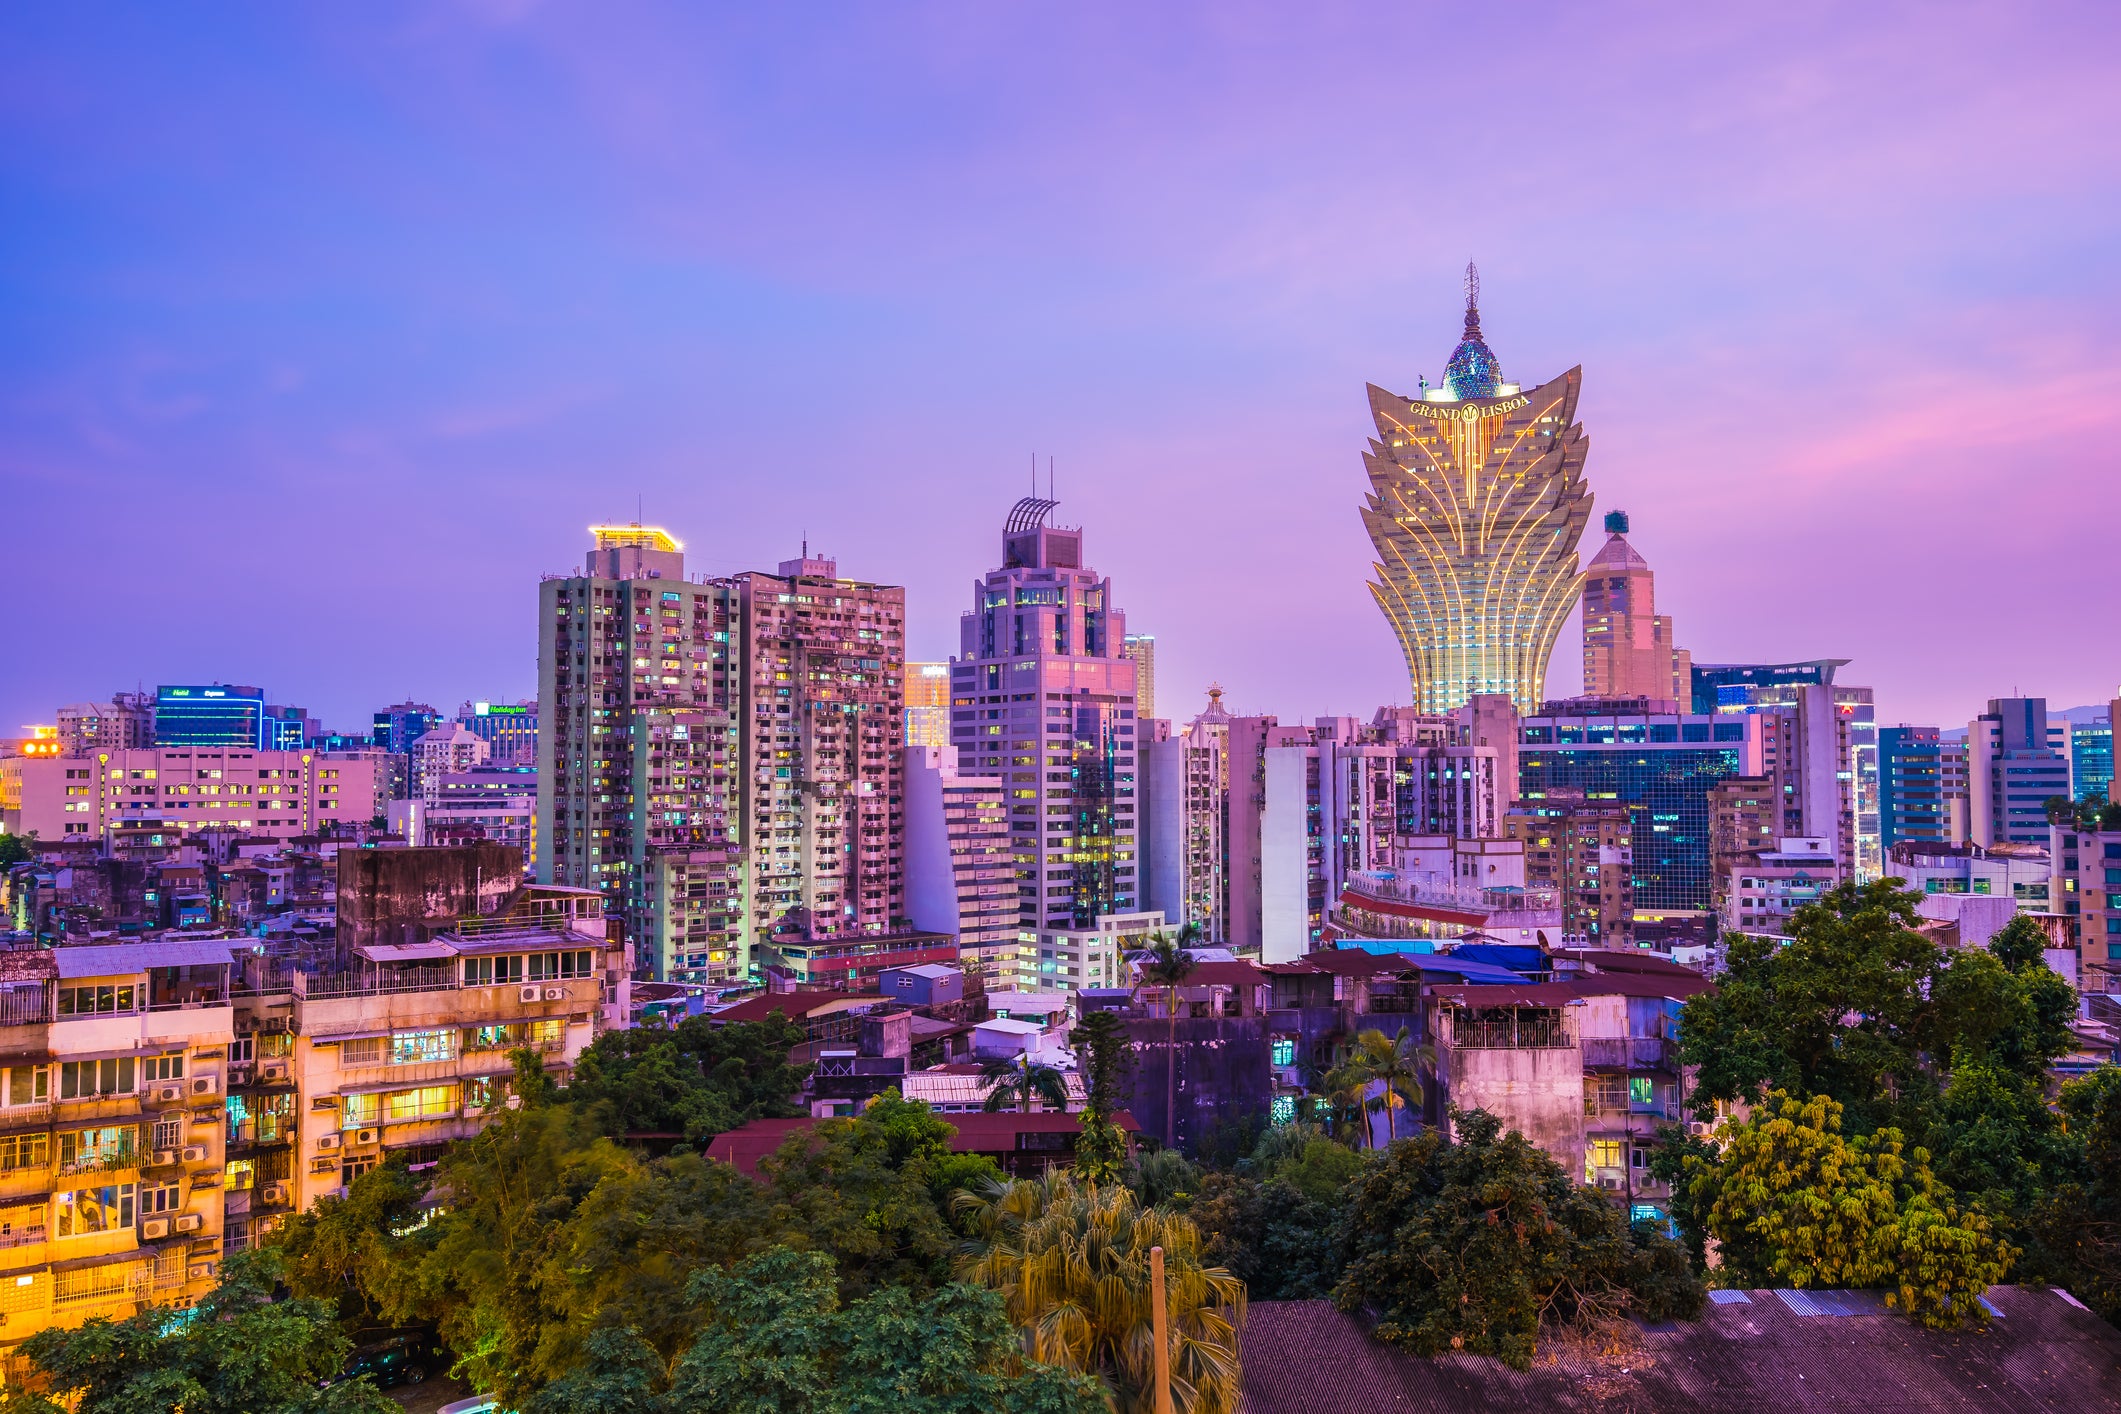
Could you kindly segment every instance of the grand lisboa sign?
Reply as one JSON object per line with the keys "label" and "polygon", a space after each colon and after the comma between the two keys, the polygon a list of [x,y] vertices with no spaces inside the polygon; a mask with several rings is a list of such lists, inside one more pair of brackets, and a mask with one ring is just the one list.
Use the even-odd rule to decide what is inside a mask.
{"label": "grand lisboa sign", "polygon": [[1490,402],[1472,402],[1444,405],[1415,402],[1409,404],[1409,410],[1416,415],[1430,420],[1474,422],[1483,417],[1505,414],[1529,406],[1529,396],[1519,395],[1507,399]]}

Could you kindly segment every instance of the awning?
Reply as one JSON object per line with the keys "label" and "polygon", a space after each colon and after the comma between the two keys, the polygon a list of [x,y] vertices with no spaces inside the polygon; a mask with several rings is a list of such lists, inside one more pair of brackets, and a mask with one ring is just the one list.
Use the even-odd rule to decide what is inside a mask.
{"label": "awning", "polygon": [[158,968],[231,965],[231,943],[226,940],[164,940],[131,944],[60,946],[51,952],[60,979],[113,977],[139,974]]}
{"label": "awning", "polygon": [[435,940],[429,942],[410,944],[366,944],[357,946],[353,951],[367,960],[379,963],[400,963],[430,961],[452,958],[457,954],[457,949],[447,942]]}

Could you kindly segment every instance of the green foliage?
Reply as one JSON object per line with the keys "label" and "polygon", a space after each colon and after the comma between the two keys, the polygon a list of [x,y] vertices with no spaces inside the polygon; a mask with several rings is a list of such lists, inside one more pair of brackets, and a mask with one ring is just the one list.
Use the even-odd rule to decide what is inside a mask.
{"label": "green foliage", "polygon": [[1242,1320],[1247,1296],[1242,1281],[1204,1259],[1199,1229],[1184,1214],[1142,1206],[1127,1187],[1081,1183],[1067,1170],[1054,1170],[1043,1180],[989,1185],[958,1199],[985,1243],[965,1258],[964,1278],[1003,1294],[1007,1319],[1022,1331],[1031,1358],[1108,1381],[1124,1414],[1148,1414],[1155,1351],[1150,1306],[1151,1249],[1162,1247],[1166,1271],[1170,1371],[1173,1400],[1180,1414],[1235,1414],[1239,1398],[1236,1323]]}
{"label": "green foliage", "polygon": [[289,1285],[296,1295],[333,1302],[342,1320],[354,1328],[392,1323],[392,1314],[409,1303],[400,1283],[408,1267],[407,1255],[420,1245],[420,1221],[427,1185],[410,1174],[400,1161],[369,1170],[352,1181],[344,1197],[323,1196],[308,1210],[291,1217],[276,1240]]}
{"label": "green foliage", "polygon": [[1157,1207],[1183,1211],[1201,1187],[1203,1171],[1175,1150],[1159,1149],[1139,1154],[1124,1172],[1125,1185],[1144,1208]]}
{"label": "green foliage", "polygon": [[[1333,1294],[1342,1270],[1336,1242],[1346,1209],[1336,1198],[1317,1199],[1278,1177],[1263,1181],[1250,1175],[1209,1173],[1186,1211],[1201,1232],[1203,1260],[1225,1268],[1244,1283],[1251,1299],[1274,1300],[1327,1299]],[[1318,1141],[1337,1153],[1356,1158],[1350,1151],[1329,1141]]]}
{"label": "green foliage", "polygon": [[807,1069],[787,1063],[791,1050],[805,1040],[802,1029],[777,1012],[764,1021],[716,1027],[703,1017],[689,1017],[673,1027],[646,1027],[606,1032],[579,1058],[569,1090],[570,1101],[588,1112],[596,1131],[617,1138],[629,1133],[676,1133],[694,1145],[756,1118],[797,1114],[790,1102],[800,1089]]}
{"label": "green foliage", "polygon": [[2042,1197],[2029,1220],[2033,1260],[2046,1272],[2058,1273],[2058,1281],[2111,1323],[2121,1324],[2121,1066],[2107,1065],[2063,1087],[2059,1106],[2070,1136],[2081,1148],[2079,1174]]}
{"label": "green foliage", "polygon": [[1368,1148],[1373,1138],[1372,1114],[1384,1114],[1387,1142],[1398,1133],[1398,1115],[1420,1108],[1424,1095],[1423,1072],[1434,1074],[1436,1060],[1433,1048],[1417,1041],[1412,1029],[1403,1029],[1388,1038],[1379,1028],[1361,1030],[1327,1080],[1328,1087],[1344,1104],[1356,1112],[1361,1145]]}
{"label": "green foliage", "polygon": [[77,1329],[46,1328],[24,1343],[21,1350],[45,1377],[57,1399],[11,1392],[0,1406],[8,1414],[139,1414],[159,1410],[182,1410],[186,1414],[395,1414],[399,1407],[364,1380],[318,1389],[318,1382],[339,1373],[351,1347],[337,1329],[331,1302],[300,1297],[274,1302],[271,1297],[281,1269],[277,1254],[243,1252],[228,1258],[219,1283],[189,1314],[152,1306],[121,1322],[98,1318]]}
{"label": "green foliage", "polygon": [[0,832],[0,870],[16,864],[27,862],[33,858],[33,845],[37,833],[33,831],[22,835]]}
{"label": "green foliage", "polygon": [[1925,1149],[1906,1151],[1900,1132],[1885,1128],[1870,1136],[1843,1137],[1841,1106],[1824,1096],[1802,1100],[1777,1091],[1746,1124],[1720,1128],[1721,1163],[1694,1162],[1689,1194],[1718,1242],[1727,1281],[1750,1286],[1889,1288],[1889,1298],[1925,1325],[1941,1327],[1986,1321],[1976,1297],[2005,1275],[2017,1253],[1996,1239],[1984,1214],[1960,1210],[1950,1189],[1934,1178]]}
{"label": "green foliage", "polygon": [[1012,1109],[1028,1113],[1034,1101],[1043,1101],[1048,1111],[1065,1111],[1068,1099],[1065,1078],[1057,1068],[1025,1052],[1013,1056],[989,1058],[981,1064],[981,1078],[986,1090],[984,1109],[989,1113]]}
{"label": "green foliage", "polygon": [[1719,1158],[1719,1149],[1677,1125],[1659,1125],[1645,1171],[1668,1186],[1670,1195],[1667,1206],[1681,1244],[1695,1273],[1707,1271],[1707,1213],[1693,1198],[1688,1183],[1696,1164],[1715,1164]]}
{"label": "green foliage", "polygon": [[1559,1164],[1485,1112],[1453,1112],[1461,1136],[1455,1144],[1436,1129],[1394,1144],[1371,1160],[1351,1186],[1346,1233],[1350,1260],[1334,1297],[1343,1310],[1374,1309],[1380,1316],[1376,1336],[1428,1356],[1455,1349],[1494,1356],[1518,1369],[1528,1368],[1543,1326],[1599,1326],[1630,1310],[1651,1319],[1695,1316],[1706,1296],[1677,1245],[1644,1225],[1630,1229],[1618,1209],[1598,1192],[1576,1186]]}
{"label": "green foliage", "polygon": [[1085,1078],[1086,1103],[1078,1118],[1080,1127],[1074,1143],[1075,1169],[1079,1177],[1092,1182],[1116,1181],[1127,1158],[1127,1139],[1112,1117],[1120,1107],[1125,1079],[1133,1064],[1132,1048],[1122,1020],[1111,1011],[1095,1011],[1084,1017],[1068,1038]]}
{"label": "green foliage", "polygon": [[1270,1130],[1262,1136],[1251,1157],[1251,1169],[1261,1179],[1277,1179],[1293,1187],[1306,1198],[1321,1203],[1338,1203],[1344,1199],[1346,1185],[1363,1169],[1362,1156],[1330,1138],[1316,1125],[1296,1123]]}

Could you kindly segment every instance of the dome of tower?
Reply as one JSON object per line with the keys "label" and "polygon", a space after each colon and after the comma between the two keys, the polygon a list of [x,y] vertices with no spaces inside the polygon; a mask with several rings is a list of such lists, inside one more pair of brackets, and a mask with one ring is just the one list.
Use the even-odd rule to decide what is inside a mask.
{"label": "dome of tower", "polygon": [[1453,398],[1460,400],[1495,397],[1503,381],[1496,357],[1485,343],[1480,326],[1477,302],[1478,278],[1474,266],[1469,263],[1467,270],[1467,305],[1462,340],[1448,358],[1442,381]]}

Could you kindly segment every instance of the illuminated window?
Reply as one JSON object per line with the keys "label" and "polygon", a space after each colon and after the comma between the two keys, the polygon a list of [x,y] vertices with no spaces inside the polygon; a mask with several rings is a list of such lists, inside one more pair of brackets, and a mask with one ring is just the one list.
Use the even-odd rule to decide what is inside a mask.
{"label": "illuminated window", "polygon": [[55,1236],[63,1238],[121,1232],[133,1227],[136,1190],[132,1183],[58,1192],[53,1196]]}

